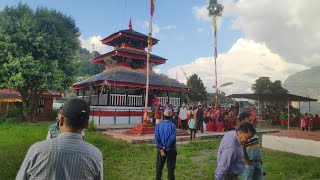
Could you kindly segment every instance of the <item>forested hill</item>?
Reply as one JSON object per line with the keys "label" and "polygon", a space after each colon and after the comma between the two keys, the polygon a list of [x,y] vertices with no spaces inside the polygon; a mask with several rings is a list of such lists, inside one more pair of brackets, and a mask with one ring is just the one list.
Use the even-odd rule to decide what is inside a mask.
{"label": "forested hill", "polygon": [[[289,93],[308,97],[316,99],[320,99],[320,66],[316,66],[309,69],[298,72],[288,77],[285,81],[283,85],[283,87],[287,89]],[[320,114],[320,105],[318,102],[314,102],[312,103],[311,104],[311,113],[314,114]],[[301,108],[302,112],[309,112],[308,107],[308,103],[301,103]]]}
{"label": "forested hill", "polygon": [[[78,53],[76,58],[78,63],[79,69],[78,77],[89,77],[102,72],[104,68],[104,65],[98,64],[94,64],[90,61],[93,57],[93,56],[88,50],[84,48],[80,48],[79,53]],[[96,57],[100,55],[98,52],[94,52]]]}

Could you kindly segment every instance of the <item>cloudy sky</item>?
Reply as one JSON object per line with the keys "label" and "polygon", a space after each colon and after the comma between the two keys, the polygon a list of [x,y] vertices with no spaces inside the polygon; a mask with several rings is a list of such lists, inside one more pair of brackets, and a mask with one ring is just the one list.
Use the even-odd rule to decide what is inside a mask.
{"label": "cloudy sky", "polygon": [[[224,7],[223,15],[218,21],[218,53],[217,65],[218,73],[218,84],[233,82],[233,85],[220,89],[228,94],[249,92],[251,84],[259,77],[264,76],[270,77],[272,81],[277,80],[283,81],[291,74],[320,64],[320,28],[318,7],[320,7],[320,1],[315,0],[221,0],[219,1]],[[156,67],[157,72],[166,74],[183,82],[187,82],[182,70],[186,72],[187,77],[194,73],[199,75],[209,91],[213,92],[214,78],[213,39],[212,24],[207,14],[207,8],[208,0],[157,0],[155,10],[153,29],[153,36],[160,40],[158,44],[153,47],[153,53],[168,59],[167,64]],[[148,30],[150,0],[95,0],[87,1],[67,0],[22,0],[21,2],[29,4],[33,8],[40,6],[56,9],[73,17],[82,33],[81,40],[82,46],[91,51],[94,43],[94,49],[103,53],[111,50],[112,48],[101,45],[100,40],[114,32],[128,28],[128,22],[131,17],[134,30],[147,34]],[[0,0],[0,9],[18,4],[21,0]]]}

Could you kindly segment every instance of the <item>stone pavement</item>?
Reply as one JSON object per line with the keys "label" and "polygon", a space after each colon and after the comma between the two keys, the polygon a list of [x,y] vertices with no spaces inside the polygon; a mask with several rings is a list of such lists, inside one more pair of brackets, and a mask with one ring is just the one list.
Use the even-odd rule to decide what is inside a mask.
{"label": "stone pavement", "polygon": [[[127,129],[117,129],[118,126],[112,125],[114,128],[109,127],[107,130],[103,131],[102,134],[112,137],[116,139],[124,140],[133,143],[152,143],[154,142],[154,138],[153,134],[149,135],[130,135],[126,134]],[[196,136],[195,140],[204,139],[209,139],[220,138],[227,132],[210,132],[204,131],[206,132],[202,133],[199,130]],[[280,130],[281,129],[269,128],[257,128],[257,132],[260,133],[268,133],[279,132]],[[190,137],[188,136],[177,136],[177,143],[179,142],[190,141]],[[184,130],[188,132],[190,131],[188,130]],[[99,129],[102,130],[102,128]],[[121,127],[120,125],[119,128]]]}

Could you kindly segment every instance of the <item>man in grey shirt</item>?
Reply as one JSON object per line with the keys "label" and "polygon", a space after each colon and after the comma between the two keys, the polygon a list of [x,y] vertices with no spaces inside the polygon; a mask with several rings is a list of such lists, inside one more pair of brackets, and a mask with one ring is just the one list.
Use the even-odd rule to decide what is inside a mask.
{"label": "man in grey shirt", "polygon": [[240,174],[241,176],[244,171],[245,167],[244,158],[243,145],[250,141],[250,140],[256,132],[255,129],[251,123],[246,122],[241,124],[237,130],[231,131],[225,134],[221,141],[217,155],[217,167],[215,171],[215,176],[216,180],[233,180],[237,179]]}
{"label": "man in grey shirt", "polygon": [[103,180],[103,162],[102,155],[99,149],[83,140],[81,134],[82,130],[89,125],[88,124],[90,109],[88,105],[85,101],[78,99],[71,99],[66,102],[61,110],[61,112],[58,116],[59,122],[59,128],[61,132],[58,137],[40,142],[36,143],[30,147],[16,177],[17,180],[34,179],[94,179]]}

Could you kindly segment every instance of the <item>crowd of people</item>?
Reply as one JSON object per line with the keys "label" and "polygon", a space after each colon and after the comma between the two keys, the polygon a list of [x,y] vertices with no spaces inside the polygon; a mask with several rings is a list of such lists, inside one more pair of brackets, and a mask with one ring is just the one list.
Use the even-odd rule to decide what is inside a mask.
{"label": "crowd of people", "polygon": [[[303,131],[307,131],[320,130],[320,118],[318,114],[314,114],[316,115],[306,113],[302,115],[300,115],[297,113],[291,113],[289,117],[289,126],[292,127],[301,127],[299,128]],[[275,113],[270,116],[272,125],[280,125],[283,129],[287,129],[288,123],[288,115],[286,112],[282,111],[281,112],[277,114]]]}
{"label": "crowd of people", "polygon": [[[239,116],[239,125],[237,129],[234,128],[235,122],[236,112],[232,110],[222,110],[220,107],[215,110],[199,102],[198,105],[193,107],[188,107],[184,105],[174,113],[174,108],[169,104],[163,108],[157,105],[154,110],[154,121],[155,125],[154,138],[157,150],[156,169],[156,179],[162,179],[162,171],[165,163],[167,163],[168,179],[175,180],[175,170],[177,153],[176,146],[176,129],[181,128],[185,130],[189,128],[191,133],[190,139],[193,139],[199,130],[202,134],[205,130],[220,131],[229,131],[224,136],[219,147],[217,158],[217,168],[215,172],[216,179],[236,179],[239,175],[244,179],[263,179],[261,156],[258,137],[253,123],[254,115],[249,113],[241,113]],[[84,135],[83,130],[88,127],[89,115],[90,111],[89,106],[85,101],[78,99],[72,99],[67,101],[59,111],[58,115],[57,122],[49,127],[49,131],[47,136],[47,140],[36,143],[30,147],[17,175],[16,179],[103,179],[103,160],[101,151],[94,146],[84,141]]]}
{"label": "crowd of people", "polygon": [[[220,107],[216,108],[211,108],[213,107],[204,103],[199,102],[198,104],[193,106],[189,106],[183,103],[182,106],[177,108],[173,108],[171,104],[167,103],[165,106],[161,107],[160,103],[153,106],[151,115],[152,121],[155,126],[161,122],[164,118],[163,114],[164,110],[168,108],[173,111],[173,116],[171,120],[176,126],[177,128],[185,130],[190,129],[191,134],[190,139],[192,139],[199,130],[202,134],[204,131],[215,132],[220,132],[233,130],[235,128],[238,114],[238,110],[233,107],[224,109]],[[251,112],[253,126],[256,127],[256,111],[254,108]]]}

